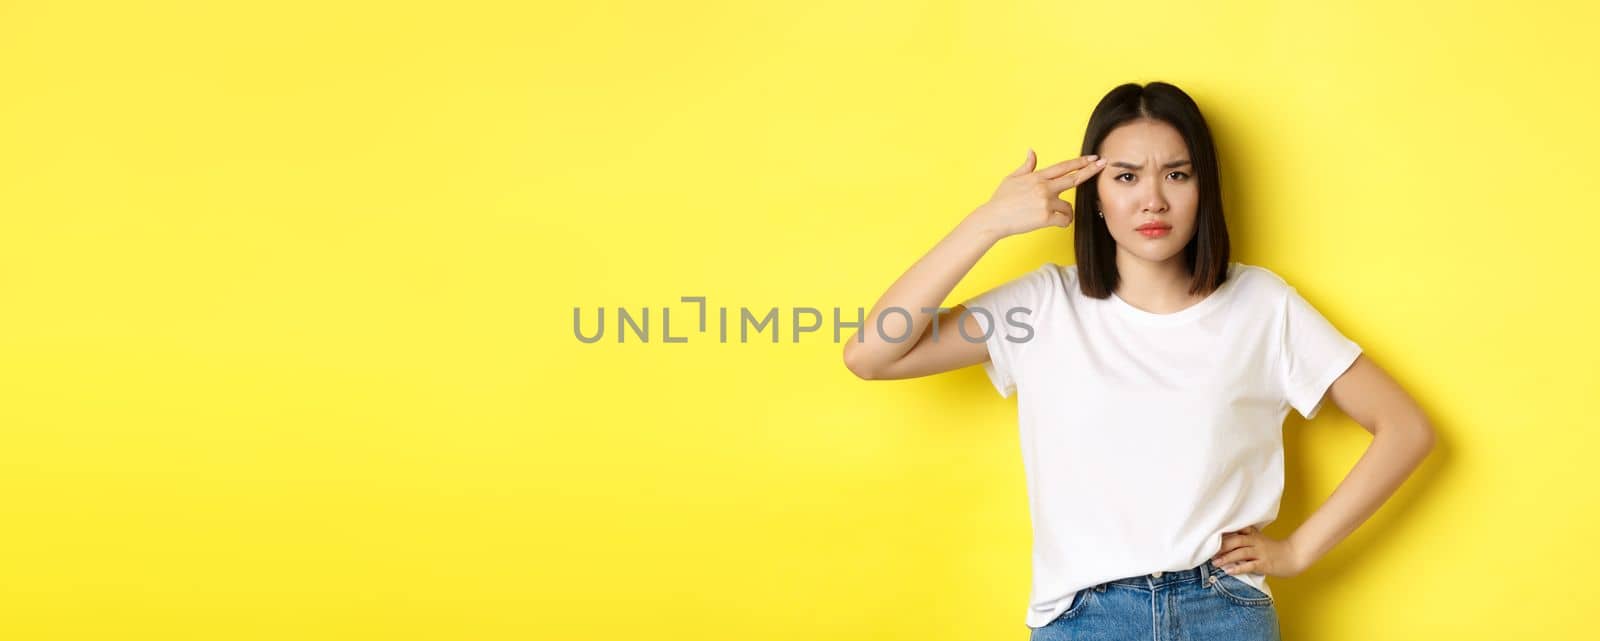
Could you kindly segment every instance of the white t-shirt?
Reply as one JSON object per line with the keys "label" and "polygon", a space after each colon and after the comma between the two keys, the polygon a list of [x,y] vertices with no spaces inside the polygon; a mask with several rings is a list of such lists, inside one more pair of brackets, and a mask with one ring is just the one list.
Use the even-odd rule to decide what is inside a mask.
{"label": "white t-shirt", "polygon": [[[1290,285],[1267,268],[1233,262],[1224,285],[1197,304],[1171,314],[1157,314],[1138,309],[1116,295],[1098,300],[1080,293],[1076,266],[1049,263],[964,303],[993,315],[974,314],[987,335],[987,374],[1003,398],[1015,391],[1033,534],[1033,571],[1027,626],[1044,627],[1071,603],[1076,591],[1118,578],[1197,567],[1221,549],[1222,534],[1252,525],[1263,528],[1276,519],[1283,486],[1282,424],[1291,406],[1308,420],[1317,414],[1329,386],[1355,361],[1362,348],[1339,332]],[[1270,595],[1263,573],[1246,573],[1235,576]]]}

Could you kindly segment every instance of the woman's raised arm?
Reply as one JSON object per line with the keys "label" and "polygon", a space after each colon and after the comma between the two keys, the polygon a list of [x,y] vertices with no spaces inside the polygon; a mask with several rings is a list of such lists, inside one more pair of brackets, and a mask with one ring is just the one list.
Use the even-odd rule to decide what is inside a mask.
{"label": "woman's raised arm", "polygon": [[[929,375],[983,362],[989,357],[984,341],[965,339],[955,321],[963,309],[961,305],[937,315],[935,310],[984,254],[1002,238],[1050,226],[1065,227],[1073,223],[1073,206],[1058,194],[1084,183],[1105,164],[1094,155],[1082,156],[1035,171],[1036,156],[1030,149],[1024,164],[1005,177],[989,201],[975,209],[891,285],[864,318],[863,326],[845,343],[843,359],[848,369],[863,379],[897,379]],[[984,333],[972,315],[965,316],[965,336],[979,337]],[[938,332],[928,331],[937,324]]]}

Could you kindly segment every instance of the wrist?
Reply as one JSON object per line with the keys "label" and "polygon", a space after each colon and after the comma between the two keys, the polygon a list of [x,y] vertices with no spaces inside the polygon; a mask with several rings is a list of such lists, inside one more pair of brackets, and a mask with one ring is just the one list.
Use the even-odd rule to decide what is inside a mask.
{"label": "wrist", "polygon": [[1311,542],[1305,540],[1304,535],[1296,530],[1287,540],[1299,566],[1302,570],[1307,569],[1321,556],[1318,550]]}
{"label": "wrist", "polygon": [[982,209],[978,209],[970,213],[960,221],[954,231],[956,235],[967,237],[986,246],[993,245],[1006,236],[1003,232],[995,228],[986,216],[982,215]]}

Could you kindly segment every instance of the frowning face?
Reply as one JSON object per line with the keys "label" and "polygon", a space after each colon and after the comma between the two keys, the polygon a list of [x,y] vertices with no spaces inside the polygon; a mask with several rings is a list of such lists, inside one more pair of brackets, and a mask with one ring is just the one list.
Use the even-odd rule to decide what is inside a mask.
{"label": "frowning face", "polygon": [[1195,233],[1199,198],[1199,187],[1185,140],[1177,129],[1163,121],[1140,119],[1119,126],[1108,134],[1096,152],[1109,161],[1096,178],[1096,187],[1105,222],[1118,248],[1118,253],[1129,253],[1143,260],[1160,263],[1179,255]]}

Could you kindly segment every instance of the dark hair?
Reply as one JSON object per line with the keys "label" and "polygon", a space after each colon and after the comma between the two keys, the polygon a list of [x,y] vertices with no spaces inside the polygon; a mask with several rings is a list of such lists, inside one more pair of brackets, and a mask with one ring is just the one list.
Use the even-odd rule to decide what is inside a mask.
{"label": "dark hair", "polygon": [[[1223,212],[1218,161],[1210,131],[1196,103],[1182,90],[1172,84],[1157,81],[1141,86],[1133,82],[1117,86],[1104,96],[1095,108],[1087,126],[1081,154],[1099,153],[1098,147],[1113,130],[1130,121],[1148,119],[1162,121],[1176,128],[1186,141],[1199,191],[1195,234],[1182,251],[1191,275],[1190,294],[1211,293],[1226,280],[1230,256],[1230,243]],[[1114,291],[1120,279],[1116,266],[1116,246],[1103,218],[1094,213],[1101,210],[1097,180],[1092,179],[1076,188],[1074,209],[1078,223],[1074,239],[1080,289],[1086,296],[1105,299]]]}

